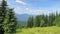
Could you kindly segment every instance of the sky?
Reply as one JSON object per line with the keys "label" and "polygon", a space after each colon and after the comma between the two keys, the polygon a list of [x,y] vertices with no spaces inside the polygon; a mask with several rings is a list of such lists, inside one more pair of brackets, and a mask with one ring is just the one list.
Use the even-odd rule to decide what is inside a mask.
{"label": "sky", "polygon": [[14,8],[15,13],[20,14],[30,14],[35,15],[46,14],[55,13],[57,12],[55,11],[60,12],[60,0],[6,0],[9,6],[9,7]]}

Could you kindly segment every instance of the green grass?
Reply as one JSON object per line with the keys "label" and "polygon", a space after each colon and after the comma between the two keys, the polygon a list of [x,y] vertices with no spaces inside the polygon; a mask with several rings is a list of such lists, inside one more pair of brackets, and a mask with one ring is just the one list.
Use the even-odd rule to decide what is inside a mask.
{"label": "green grass", "polygon": [[54,26],[50,27],[40,27],[32,28],[22,29],[22,31],[19,30],[21,29],[18,29],[16,34],[60,34],[60,27]]}

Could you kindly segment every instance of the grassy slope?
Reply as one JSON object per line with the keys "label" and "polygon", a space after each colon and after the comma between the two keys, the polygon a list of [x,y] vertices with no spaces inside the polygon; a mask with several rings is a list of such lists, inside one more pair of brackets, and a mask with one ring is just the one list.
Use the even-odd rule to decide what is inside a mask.
{"label": "grassy slope", "polygon": [[15,34],[60,34],[60,27],[52,26],[54,27],[43,27],[39,28],[41,27],[32,28],[22,29],[21,33],[19,29],[16,31],[19,31]]}

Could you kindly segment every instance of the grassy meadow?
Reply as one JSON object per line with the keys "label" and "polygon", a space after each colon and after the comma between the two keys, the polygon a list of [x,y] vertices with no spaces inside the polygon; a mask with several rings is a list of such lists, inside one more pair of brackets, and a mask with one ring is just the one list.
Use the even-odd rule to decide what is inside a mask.
{"label": "grassy meadow", "polygon": [[31,28],[21,29],[23,30],[17,29],[17,33],[15,34],[60,34],[60,27],[54,26],[50,27],[39,27]]}

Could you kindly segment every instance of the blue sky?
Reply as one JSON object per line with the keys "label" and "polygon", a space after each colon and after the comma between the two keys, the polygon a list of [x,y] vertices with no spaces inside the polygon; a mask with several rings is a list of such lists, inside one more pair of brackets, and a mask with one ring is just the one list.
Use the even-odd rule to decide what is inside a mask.
{"label": "blue sky", "polygon": [[44,14],[42,13],[47,14],[54,12],[52,13],[55,13],[57,9],[58,12],[60,12],[60,0],[7,0],[9,7],[10,7],[14,8],[15,13],[20,14],[31,14],[35,15]]}

